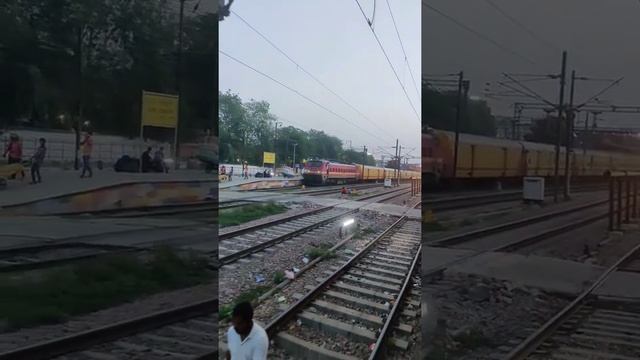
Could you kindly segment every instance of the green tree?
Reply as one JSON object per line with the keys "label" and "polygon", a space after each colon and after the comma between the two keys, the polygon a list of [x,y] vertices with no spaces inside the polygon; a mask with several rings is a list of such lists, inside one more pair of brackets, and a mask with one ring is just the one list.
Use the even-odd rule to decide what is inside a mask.
{"label": "green tree", "polygon": [[[341,140],[322,131],[312,129],[308,131],[301,130],[292,126],[280,127],[275,134],[275,124],[278,118],[270,112],[269,102],[252,100],[244,103],[238,95],[228,91],[218,93],[220,130],[220,161],[236,163],[240,161],[247,161],[253,164],[261,164],[264,151],[273,152],[275,143],[276,160],[278,164],[292,164],[294,144],[297,164],[305,159],[318,158],[361,164],[363,160],[363,153],[356,150],[347,150],[343,149]],[[370,165],[376,164],[374,158],[368,154],[365,162]]]}
{"label": "green tree", "polygon": [[[174,7],[168,0],[131,0],[125,1],[103,0],[16,0],[11,5],[0,7],[0,77],[2,81],[0,105],[0,125],[16,125],[18,118],[30,118],[32,126],[55,127],[70,127],[81,106],[83,120],[89,120],[95,130],[136,137],[139,129],[141,90],[176,93],[176,61],[177,15],[170,10]],[[213,95],[217,77],[217,20],[214,14],[185,16],[182,69],[180,136],[184,139],[193,137],[194,131],[215,128],[215,112],[217,98]]]}
{"label": "green tree", "polygon": [[[551,116],[532,120],[532,125],[529,130],[529,132],[524,137],[527,141],[550,144],[556,144],[558,131],[557,126],[557,117]],[[560,134],[562,134],[560,141],[562,147],[566,144],[566,125],[564,121],[561,123]]]}
{"label": "green tree", "polygon": [[[458,98],[457,92],[453,91],[445,92],[439,92],[427,87],[423,87],[422,115],[423,121],[423,130],[428,126],[434,128],[451,131],[455,130],[456,113]],[[488,136],[495,136],[496,132],[496,125],[494,116],[491,114],[491,110],[486,101],[480,100],[467,99],[460,118],[460,132]]]}

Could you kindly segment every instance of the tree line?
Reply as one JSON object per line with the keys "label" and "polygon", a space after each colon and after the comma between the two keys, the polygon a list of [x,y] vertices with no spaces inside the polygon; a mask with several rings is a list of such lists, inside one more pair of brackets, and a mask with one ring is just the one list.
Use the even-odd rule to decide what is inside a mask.
{"label": "tree line", "polygon": [[216,129],[214,117],[216,105],[214,95],[217,78],[217,15],[199,13],[188,7],[184,11],[182,67],[177,70],[178,2],[163,0],[15,0],[0,8],[0,112],[0,127],[21,126],[67,129],[73,128],[80,116],[81,123],[89,121],[93,130],[134,137],[139,133],[141,90],[176,94],[178,72],[181,79],[182,113],[180,128],[181,139],[187,138],[205,129]]}
{"label": "tree line", "polygon": [[291,166],[294,160],[293,155],[295,147],[295,162],[300,163],[304,160],[315,158],[362,164],[375,165],[375,159],[370,155],[365,156],[363,150],[345,149],[341,140],[322,131],[312,129],[307,131],[291,126],[279,126],[276,131],[277,116],[270,112],[270,104],[266,101],[259,101],[255,100],[243,101],[239,95],[229,91],[219,93],[219,157],[221,163],[237,163],[245,161],[251,164],[262,164],[263,158],[263,152],[275,152],[277,165],[286,164]]}
{"label": "tree line", "polygon": [[[458,101],[458,95],[457,91],[437,91],[427,86],[423,86],[422,108],[423,130],[429,127],[442,130],[455,131],[456,114]],[[467,98],[462,101],[462,108],[459,125],[460,132],[479,135],[492,136],[496,136],[496,122],[486,101]]]}

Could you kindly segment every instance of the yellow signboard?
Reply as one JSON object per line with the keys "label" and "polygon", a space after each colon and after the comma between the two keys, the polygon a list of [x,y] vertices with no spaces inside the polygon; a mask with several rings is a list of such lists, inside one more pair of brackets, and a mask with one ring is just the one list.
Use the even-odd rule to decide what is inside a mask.
{"label": "yellow signboard", "polygon": [[170,128],[176,128],[178,119],[178,96],[151,92],[143,91],[142,98],[142,126],[150,126]]}
{"label": "yellow signboard", "polygon": [[275,164],[275,153],[271,152],[264,152],[263,159],[263,163],[268,164]]}

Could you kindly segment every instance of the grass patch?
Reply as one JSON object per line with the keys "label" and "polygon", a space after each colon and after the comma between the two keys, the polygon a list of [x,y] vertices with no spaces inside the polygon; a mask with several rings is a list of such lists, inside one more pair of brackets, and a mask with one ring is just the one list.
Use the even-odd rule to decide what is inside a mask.
{"label": "grass patch", "polygon": [[144,259],[131,255],[109,256],[88,262],[84,262],[64,267],[46,270],[39,273],[37,277],[6,275],[0,277],[0,319],[4,320],[9,329],[13,329],[44,324],[58,323],[72,316],[92,312],[129,301],[141,296],[204,283],[212,278],[212,274],[207,268],[207,261],[194,255],[184,257],[179,255],[170,248],[164,247],[155,249],[150,257]]}
{"label": "grass patch", "polygon": [[271,286],[262,285],[246,291],[240,294],[232,303],[222,306],[219,310],[219,320],[224,320],[230,318],[234,307],[239,303],[244,302],[248,302],[252,303],[265,293],[270,290]]}
{"label": "grass patch", "polygon": [[220,210],[218,216],[218,222],[220,227],[232,226],[242,224],[257,219],[285,212],[289,209],[286,206],[274,203],[268,203],[264,204],[255,204],[243,206],[237,208],[225,209]]}
{"label": "grass patch", "polygon": [[278,271],[274,274],[273,281],[276,286],[285,280],[285,275],[283,271]]}
{"label": "grass patch", "polygon": [[330,250],[331,246],[327,244],[320,244],[320,245],[313,247],[306,252],[305,254],[309,260],[313,260],[317,258],[332,258],[336,256],[335,252],[334,252]]}

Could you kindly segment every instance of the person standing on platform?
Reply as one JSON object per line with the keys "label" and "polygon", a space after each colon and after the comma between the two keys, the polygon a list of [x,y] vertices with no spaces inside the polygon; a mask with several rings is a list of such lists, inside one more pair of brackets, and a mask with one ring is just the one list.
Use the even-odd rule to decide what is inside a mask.
{"label": "person standing on platform", "polygon": [[168,173],[168,168],[165,166],[164,157],[163,147],[161,147],[156,151],[154,155],[154,161],[159,171],[166,173]]}
{"label": "person standing on platform", "polygon": [[16,163],[21,163],[22,153],[22,147],[20,143],[19,136],[15,134],[11,134],[9,143],[6,148],[3,156],[8,157],[8,164],[10,165]]}
{"label": "person standing on platform", "polygon": [[268,336],[263,328],[253,321],[253,308],[249,302],[242,302],[234,307],[231,321],[233,325],[227,332],[227,342],[229,350],[226,355],[226,360],[266,360],[268,351],[269,341]]}
{"label": "person standing on platform", "polygon": [[151,161],[152,163],[151,154],[152,148],[148,146],[147,150],[142,153],[141,158],[141,170],[144,174],[145,173],[149,172],[151,168]]}
{"label": "person standing on platform", "polygon": [[32,156],[31,173],[32,180],[31,184],[41,183],[42,181],[40,172],[40,168],[45,159],[46,153],[46,140],[43,138],[39,138],[39,146],[36,150],[35,154]]}
{"label": "person standing on platform", "polygon": [[230,169],[228,176],[228,180],[231,181],[232,181],[232,178],[234,170],[233,165]]}
{"label": "person standing on platform", "polygon": [[[11,134],[9,143],[3,155],[8,158],[8,165],[16,164],[20,164],[22,161],[22,145],[20,142],[20,137],[16,134]],[[9,178],[15,179],[15,174]],[[24,178],[24,171],[22,171],[22,178]]]}
{"label": "person standing on platform", "polygon": [[80,178],[84,178],[86,173],[88,173],[88,177],[92,177],[92,171],[90,163],[92,152],[93,146],[92,131],[88,131],[85,136],[84,140],[81,142],[82,150],[82,156],[83,164],[82,172]]}
{"label": "person standing on platform", "polygon": [[249,175],[249,166],[247,162],[245,160],[244,163],[243,171],[244,175],[244,179],[248,179],[249,178],[248,173]]}

